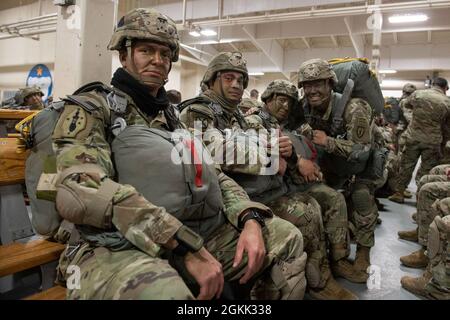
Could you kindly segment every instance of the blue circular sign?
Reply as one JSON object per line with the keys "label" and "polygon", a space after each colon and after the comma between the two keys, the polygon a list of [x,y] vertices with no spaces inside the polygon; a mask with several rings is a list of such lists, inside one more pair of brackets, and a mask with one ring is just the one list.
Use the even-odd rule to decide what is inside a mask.
{"label": "blue circular sign", "polygon": [[51,96],[53,87],[52,77],[50,71],[46,65],[42,64],[38,64],[33,67],[30,71],[27,78],[26,82],[26,86],[37,86],[45,94],[42,98],[44,102],[47,102],[48,97]]}

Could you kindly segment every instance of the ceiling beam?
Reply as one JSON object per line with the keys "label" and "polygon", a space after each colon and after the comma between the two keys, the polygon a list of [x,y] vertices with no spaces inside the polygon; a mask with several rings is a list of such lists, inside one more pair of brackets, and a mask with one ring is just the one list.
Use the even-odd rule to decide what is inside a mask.
{"label": "ceiling beam", "polygon": [[200,48],[193,47],[180,43],[180,46],[190,53],[193,56],[203,64],[206,65],[210,62],[213,56],[219,52],[212,47],[213,46],[207,45],[199,45]]}
{"label": "ceiling beam", "polygon": [[332,41],[335,48],[339,47],[339,44],[336,36],[332,35],[330,35],[330,37]]}
{"label": "ceiling beam", "polygon": [[290,75],[288,72],[284,72],[284,50],[279,44],[276,40],[260,40],[256,39],[256,25],[246,25],[242,27],[245,33],[246,32],[251,42],[268,57],[268,58],[289,81],[290,79]]}
{"label": "ceiling beam", "polygon": [[308,49],[312,48],[311,47],[310,41],[305,37],[303,37],[301,38]]}
{"label": "ceiling beam", "polygon": [[363,57],[364,55],[364,40],[362,36],[357,34],[354,34],[352,30],[351,23],[347,17],[344,17],[344,22],[346,26],[352,43],[357,57]]}

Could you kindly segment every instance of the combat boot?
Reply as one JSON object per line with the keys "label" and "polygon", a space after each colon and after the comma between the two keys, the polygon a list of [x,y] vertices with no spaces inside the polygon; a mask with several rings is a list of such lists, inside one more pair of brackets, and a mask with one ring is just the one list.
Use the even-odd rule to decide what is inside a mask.
{"label": "combat boot", "polygon": [[404,198],[408,198],[408,199],[412,198],[412,194],[409,190],[405,190],[403,193]]}
{"label": "combat boot", "polygon": [[400,257],[400,262],[401,260],[402,264],[408,267],[415,268],[423,268],[427,266],[429,262],[429,258],[425,255],[425,250],[426,249],[422,248],[414,252],[409,255]]}
{"label": "combat boot", "polygon": [[403,288],[413,293],[414,294],[426,297],[428,297],[427,290],[426,292],[425,287],[430,280],[431,280],[432,276],[431,272],[427,268],[423,274],[423,275],[417,278],[412,277],[408,276],[405,276],[401,278],[401,284]]}
{"label": "combat boot", "polygon": [[403,204],[404,202],[404,197],[403,192],[395,192],[394,194],[388,197],[389,200],[398,203]]}
{"label": "combat boot", "polygon": [[356,283],[367,283],[368,275],[366,271],[356,270],[352,264],[345,258],[331,263],[331,269],[334,276],[339,277],[345,278],[349,281]]}
{"label": "combat boot", "polygon": [[417,212],[414,212],[411,217],[414,222],[417,223]]}
{"label": "combat boot", "polygon": [[416,228],[416,229],[408,231],[399,231],[398,234],[399,238],[405,240],[414,242],[418,242],[418,228]]}
{"label": "combat boot", "polygon": [[356,255],[354,263],[354,269],[358,270],[362,272],[367,272],[367,269],[370,265],[370,247],[366,247],[358,244],[357,247]]}
{"label": "combat boot", "polygon": [[310,289],[309,294],[313,300],[358,300],[358,297],[350,291],[343,287],[331,276],[330,276],[324,288],[318,289]]}

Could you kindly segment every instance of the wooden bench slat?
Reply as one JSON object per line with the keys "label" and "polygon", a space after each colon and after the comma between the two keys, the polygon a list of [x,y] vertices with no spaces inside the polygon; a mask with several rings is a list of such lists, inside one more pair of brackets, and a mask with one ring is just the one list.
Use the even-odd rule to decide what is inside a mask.
{"label": "wooden bench slat", "polygon": [[18,153],[17,151],[18,145],[17,138],[0,138],[0,185],[9,185],[13,184],[22,183],[25,179],[25,163],[30,151],[28,150],[24,152]]}
{"label": "wooden bench slat", "polygon": [[61,286],[56,286],[41,292],[25,298],[24,300],[65,300],[66,298],[66,288],[65,288]]}
{"label": "wooden bench slat", "polygon": [[24,110],[4,109],[0,109],[0,120],[20,120],[25,118],[37,112],[36,110]]}
{"label": "wooden bench slat", "polygon": [[7,275],[16,273],[25,270],[53,261],[58,260],[60,255],[65,247],[64,245],[40,239],[25,244],[19,243],[15,243],[0,247],[0,277]]}

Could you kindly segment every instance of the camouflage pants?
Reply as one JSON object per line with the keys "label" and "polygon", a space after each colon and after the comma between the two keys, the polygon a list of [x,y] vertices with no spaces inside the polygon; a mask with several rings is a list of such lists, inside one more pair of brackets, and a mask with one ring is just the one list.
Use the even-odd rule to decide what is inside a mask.
{"label": "camouflage pants", "polygon": [[433,204],[432,209],[436,211],[436,216],[430,226],[429,231],[429,239],[427,251],[427,254],[430,260],[429,268],[431,269],[432,278],[427,284],[425,289],[431,298],[442,300],[450,300],[450,264],[448,260],[450,253],[450,197],[438,200]]}
{"label": "camouflage pants", "polygon": [[308,258],[306,273],[309,287],[316,288],[320,288],[324,287],[330,275],[325,240],[325,233],[323,225],[320,206],[314,198],[304,193],[295,193],[289,196],[283,196],[271,202],[267,205],[273,210],[274,214],[292,223],[299,228],[303,236],[304,242],[304,249],[307,254]]}
{"label": "camouflage pants", "polygon": [[391,152],[390,152],[388,157],[388,161],[386,165],[386,166],[388,170],[388,182],[387,180],[388,185],[391,190],[395,190],[397,178],[399,174],[400,161],[401,157],[401,152],[396,155]]}
{"label": "camouflage pants", "polygon": [[445,174],[445,169],[450,168],[450,164],[445,164],[443,165],[439,165],[435,167],[430,170],[429,174],[425,175],[422,177],[417,185],[417,193],[420,191],[421,187],[427,183],[432,182],[445,182],[449,180]]}
{"label": "camouflage pants", "polygon": [[347,244],[348,230],[347,205],[346,206],[345,198],[342,194],[330,187],[322,183],[315,183],[308,186],[305,192],[316,200],[319,204],[321,209],[323,224],[327,242],[329,245],[331,260],[336,261],[348,256],[349,252],[348,242]]}
{"label": "camouflage pants", "polygon": [[428,230],[430,225],[437,214],[435,210],[433,210],[432,206],[435,201],[448,197],[450,197],[450,182],[431,182],[422,186],[418,194],[417,205],[417,219],[418,227],[419,243],[424,246],[427,246],[428,238]]}
{"label": "camouflage pants", "polygon": [[407,140],[400,159],[400,165],[396,181],[395,191],[402,192],[406,189],[410,181],[419,157],[421,157],[421,164],[416,176],[416,184],[419,184],[420,178],[424,175],[428,174],[431,169],[439,164],[441,156],[440,151],[440,145],[427,144],[420,142]]}
{"label": "camouflage pants", "polygon": [[[86,250],[78,259],[74,258],[71,263],[79,266],[81,270],[80,289],[69,289],[67,299],[136,299],[145,300],[168,299],[195,299],[189,285],[193,277],[186,277],[185,270],[176,270],[164,259],[152,257],[138,250],[111,251],[103,247]],[[263,232],[267,252],[262,271],[253,278],[257,277],[263,282],[259,285],[264,287],[264,291],[274,293],[264,298],[287,298],[302,299],[306,283],[304,271],[306,260],[306,255],[303,251],[303,241],[301,233],[291,224],[281,219],[276,217],[266,220],[266,227]],[[232,268],[237,243],[240,235],[232,225],[224,224],[208,240],[205,246],[216,258],[222,264],[225,281],[231,281],[238,280],[245,272],[247,261],[246,257],[237,268]],[[283,270],[278,278],[282,283],[275,282],[276,277],[271,277],[275,270]],[[297,290],[290,289],[288,285],[297,285]],[[297,296],[290,296],[290,292],[295,292]]]}
{"label": "camouflage pants", "polygon": [[356,180],[356,182],[350,185],[348,190],[349,196],[349,220],[352,225],[356,242],[361,246],[370,247],[374,246],[375,241],[374,237],[374,233],[378,216],[378,210],[375,201],[373,186],[365,182]]}

